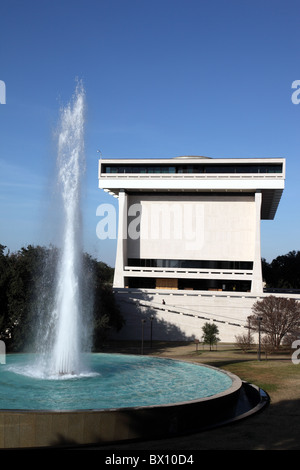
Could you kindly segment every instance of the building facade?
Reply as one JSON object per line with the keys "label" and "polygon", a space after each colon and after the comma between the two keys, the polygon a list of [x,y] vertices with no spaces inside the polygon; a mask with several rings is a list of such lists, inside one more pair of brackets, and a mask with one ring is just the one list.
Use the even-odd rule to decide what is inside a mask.
{"label": "building facade", "polygon": [[[214,159],[203,157],[178,157],[169,159],[100,159],[99,164],[99,188],[118,198],[118,235],[114,283],[114,289],[127,319],[127,335],[133,337],[141,318],[148,317],[156,320],[156,329],[164,324],[160,339],[170,339],[170,329],[178,332],[176,339],[195,337],[195,325],[191,323],[191,317],[201,319],[199,313],[204,312],[203,321],[214,321],[222,310],[224,318],[231,319],[233,324],[246,326],[246,318],[251,313],[252,301],[264,295],[261,262],[260,229],[261,220],[274,218],[285,185],[285,159]],[[225,340],[232,340],[233,329],[223,327]],[[133,313],[132,305],[138,306]],[[181,323],[178,328],[179,316]],[[201,324],[198,320],[198,330]]]}

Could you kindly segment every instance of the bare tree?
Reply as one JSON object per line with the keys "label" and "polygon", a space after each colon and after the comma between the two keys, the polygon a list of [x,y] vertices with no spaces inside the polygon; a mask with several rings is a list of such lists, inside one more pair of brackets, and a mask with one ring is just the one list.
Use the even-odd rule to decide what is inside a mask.
{"label": "bare tree", "polygon": [[279,347],[284,336],[291,332],[300,328],[300,303],[295,300],[290,298],[276,297],[271,295],[255,303],[252,308],[253,314],[250,318],[251,326],[256,329],[260,328],[262,333],[268,335],[272,344],[275,349]]}
{"label": "bare tree", "polygon": [[271,339],[269,335],[264,335],[261,341],[262,349],[264,350],[266,359],[267,359],[268,354],[270,354],[272,353],[274,349],[274,345],[272,343],[272,337]]}
{"label": "bare tree", "polygon": [[236,344],[243,352],[246,352],[250,350],[252,345],[254,344],[254,339],[252,335],[250,334],[247,334],[243,335],[239,335],[235,336]]}

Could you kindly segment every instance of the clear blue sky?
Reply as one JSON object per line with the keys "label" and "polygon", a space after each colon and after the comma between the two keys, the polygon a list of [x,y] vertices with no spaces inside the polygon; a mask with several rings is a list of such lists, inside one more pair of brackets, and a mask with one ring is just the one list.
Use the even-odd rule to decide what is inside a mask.
{"label": "clear blue sky", "polygon": [[287,161],[286,188],[274,221],[262,221],[262,256],[269,261],[281,254],[300,249],[299,199],[300,106],[291,103],[292,81],[300,79],[299,53],[300,35],[300,0],[71,0],[2,0],[0,10],[0,79],[6,83],[6,104],[0,107],[0,242],[13,251],[29,244],[49,245],[56,233],[51,206],[51,188],[56,155],[53,131],[57,124],[60,106],[68,103],[74,90],[76,77],[83,80],[87,98],[86,145],[87,170],[84,197],[84,241],[86,251],[113,266],[116,243],[100,241],[96,236],[97,206],[104,202],[116,202],[97,189],[97,149],[101,150],[103,157],[123,158],[130,157],[173,157],[183,155],[204,155],[212,157],[285,157]]}

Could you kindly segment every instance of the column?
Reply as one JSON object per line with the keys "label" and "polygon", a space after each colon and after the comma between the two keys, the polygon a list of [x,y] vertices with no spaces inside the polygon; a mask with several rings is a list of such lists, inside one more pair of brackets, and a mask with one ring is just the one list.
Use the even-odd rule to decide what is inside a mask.
{"label": "column", "polygon": [[118,228],[118,237],[117,244],[116,257],[114,277],[113,287],[123,288],[125,287],[124,278],[124,266],[127,261],[127,211],[128,213],[127,204],[127,195],[124,190],[120,190],[119,195],[119,205]]}
{"label": "column", "polygon": [[262,267],[261,258],[261,233],[260,229],[261,219],[261,212],[262,196],[261,192],[255,192],[255,207],[256,211],[255,230],[255,249],[253,271],[253,275],[252,279],[251,292],[259,295],[263,293]]}

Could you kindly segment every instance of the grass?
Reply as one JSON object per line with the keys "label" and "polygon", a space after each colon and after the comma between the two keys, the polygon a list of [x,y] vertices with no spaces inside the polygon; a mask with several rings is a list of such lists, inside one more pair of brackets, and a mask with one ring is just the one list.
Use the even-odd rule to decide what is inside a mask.
{"label": "grass", "polygon": [[270,394],[276,392],[284,393],[288,384],[288,391],[300,388],[300,366],[293,364],[291,358],[292,352],[286,348],[267,356],[267,359],[262,353],[259,361],[257,351],[253,350],[246,353],[241,352],[239,349],[233,346],[227,347],[220,345],[218,349],[210,352],[201,351],[197,356],[201,362],[225,369],[237,375],[243,380],[255,384],[263,389]]}

